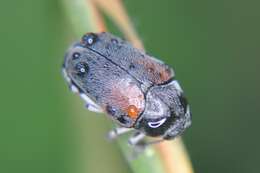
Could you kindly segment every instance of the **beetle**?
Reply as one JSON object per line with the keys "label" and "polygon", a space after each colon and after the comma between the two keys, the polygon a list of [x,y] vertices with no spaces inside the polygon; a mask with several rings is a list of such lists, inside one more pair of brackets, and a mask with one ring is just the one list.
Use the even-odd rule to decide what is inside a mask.
{"label": "beetle", "polygon": [[109,137],[114,138],[131,130],[135,130],[134,135],[129,138],[130,145],[137,145],[143,141],[145,136],[156,137],[160,139],[154,141],[170,140],[183,133],[185,129],[191,125],[191,114],[189,105],[179,84],[175,77],[173,69],[161,61],[134,47],[128,42],[107,32],[100,33],[88,33],[83,36],[80,41],[73,44],[66,53],[63,65],[63,73],[72,91],[79,94],[82,99],[86,101],[86,107],[91,111],[103,113],[104,112],[114,121],[120,126],[109,132]]}

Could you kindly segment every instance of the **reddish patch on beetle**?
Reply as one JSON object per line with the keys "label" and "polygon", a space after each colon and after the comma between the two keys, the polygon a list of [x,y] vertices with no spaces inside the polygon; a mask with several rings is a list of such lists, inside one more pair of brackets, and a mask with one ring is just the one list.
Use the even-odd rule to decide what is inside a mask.
{"label": "reddish patch on beetle", "polygon": [[167,65],[161,64],[157,62],[152,60],[152,59],[145,58],[145,59],[138,60],[137,64],[138,63],[141,64],[147,72],[148,78],[150,81],[155,83],[156,84],[157,84],[163,83],[169,80],[173,75],[171,70]]}
{"label": "reddish patch on beetle", "polygon": [[110,95],[111,104],[114,105],[118,106],[121,110],[127,114],[129,118],[133,119],[131,120],[136,120],[141,112],[144,110],[144,106],[145,102],[144,100],[144,96],[142,92],[135,83],[131,82],[131,79],[127,78],[128,79],[121,79],[120,81],[114,82],[113,83],[113,84]]}

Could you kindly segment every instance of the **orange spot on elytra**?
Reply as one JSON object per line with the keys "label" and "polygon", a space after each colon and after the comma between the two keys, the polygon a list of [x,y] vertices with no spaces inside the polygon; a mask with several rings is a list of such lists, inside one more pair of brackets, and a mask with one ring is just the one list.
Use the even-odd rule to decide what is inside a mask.
{"label": "orange spot on elytra", "polygon": [[133,105],[129,105],[131,106],[128,106],[127,111],[128,116],[133,119],[136,119],[138,115],[138,110],[136,106]]}

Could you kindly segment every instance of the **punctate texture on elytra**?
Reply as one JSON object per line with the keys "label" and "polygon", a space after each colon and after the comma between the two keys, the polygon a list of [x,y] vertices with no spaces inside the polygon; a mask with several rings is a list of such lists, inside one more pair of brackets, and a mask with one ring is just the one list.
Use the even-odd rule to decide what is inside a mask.
{"label": "punctate texture on elytra", "polygon": [[70,86],[73,91],[78,93],[86,101],[86,105],[89,110],[97,112],[105,112],[117,123],[122,127],[131,128],[148,136],[153,136],[160,137],[164,139],[171,139],[182,133],[185,129],[191,125],[191,115],[188,103],[179,84],[174,75],[173,69],[161,61],[147,54],[143,51],[135,48],[126,41],[109,33],[88,33],[84,35],[80,41],[73,44],[66,53],[63,68],[64,75]]}

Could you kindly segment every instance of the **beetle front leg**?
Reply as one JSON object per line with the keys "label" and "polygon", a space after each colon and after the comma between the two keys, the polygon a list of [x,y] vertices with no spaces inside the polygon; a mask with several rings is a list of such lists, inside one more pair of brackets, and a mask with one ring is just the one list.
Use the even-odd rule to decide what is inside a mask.
{"label": "beetle front leg", "polygon": [[144,133],[137,131],[139,132],[134,133],[133,136],[130,137],[128,141],[129,145],[134,146],[135,146],[142,142],[146,135]]}
{"label": "beetle front leg", "polygon": [[107,135],[109,140],[111,140],[115,139],[119,136],[123,134],[127,133],[133,130],[132,128],[118,127],[117,127],[113,129],[107,134],[109,135]]}

